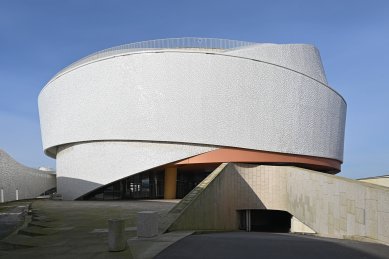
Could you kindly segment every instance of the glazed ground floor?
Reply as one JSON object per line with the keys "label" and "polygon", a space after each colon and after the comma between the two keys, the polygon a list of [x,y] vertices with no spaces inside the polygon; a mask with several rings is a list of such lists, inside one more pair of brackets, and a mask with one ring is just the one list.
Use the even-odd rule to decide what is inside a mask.
{"label": "glazed ground floor", "polygon": [[88,194],[81,197],[77,200],[120,200],[143,199],[180,199],[184,197],[204,179],[221,164],[203,164],[201,165],[192,165],[170,166],[152,169],[128,177],[101,187]]}

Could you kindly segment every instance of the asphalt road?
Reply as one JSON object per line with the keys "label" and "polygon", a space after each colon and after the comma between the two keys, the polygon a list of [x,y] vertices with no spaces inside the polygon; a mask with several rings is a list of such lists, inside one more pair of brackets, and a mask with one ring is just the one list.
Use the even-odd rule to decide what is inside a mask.
{"label": "asphalt road", "polygon": [[270,258],[274,259],[281,258],[311,259],[332,258],[340,258],[344,259],[349,258],[384,258],[389,259],[389,246],[371,243],[347,240],[330,239],[292,234],[271,233],[249,232],[228,232],[226,233],[219,233],[195,235],[189,236],[179,241],[160,253],[156,258],[160,259],[189,258],[221,258],[225,259],[230,258]]}

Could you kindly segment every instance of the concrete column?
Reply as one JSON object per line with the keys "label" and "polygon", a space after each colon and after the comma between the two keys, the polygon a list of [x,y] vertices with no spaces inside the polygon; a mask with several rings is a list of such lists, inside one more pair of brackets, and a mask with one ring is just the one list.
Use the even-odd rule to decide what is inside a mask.
{"label": "concrete column", "polygon": [[137,236],[139,237],[150,238],[158,235],[158,216],[157,212],[153,211],[141,211],[143,212],[138,212],[137,217],[138,217],[137,222]]}
{"label": "concrete column", "polygon": [[17,188],[16,191],[16,200],[19,200],[19,193]]}
{"label": "concrete column", "polygon": [[177,172],[177,168],[175,167],[169,167],[165,168],[164,187],[164,199],[175,199],[176,197],[176,192]]}
{"label": "concrete column", "polygon": [[5,190],[1,189],[0,194],[1,203],[4,203],[4,191]]}
{"label": "concrete column", "polygon": [[126,248],[125,227],[125,223],[124,219],[109,219],[108,222],[108,241],[109,251],[121,251],[125,249]]}
{"label": "concrete column", "polygon": [[246,210],[246,230],[247,232],[251,232],[251,210]]}

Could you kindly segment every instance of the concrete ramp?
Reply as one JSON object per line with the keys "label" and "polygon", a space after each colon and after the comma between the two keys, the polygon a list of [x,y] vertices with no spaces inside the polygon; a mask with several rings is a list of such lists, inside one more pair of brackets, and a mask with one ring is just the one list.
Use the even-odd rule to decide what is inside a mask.
{"label": "concrete ramp", "polygon": [[166,229],[170,231],[175,230],[217,230],[222,231],[239,229],[239,217],[238,210],[263,209],[282,210],[288,212],[319,235],[337,238],[362,239],[389,244],[389,188],[379,186],[358,181],[295,167],[277,166],[262,166],[246,164],[227,164],[217,169],[215,174],[199,192],[182,200],[172,211],[171,223]]}
{"label": "concrete ramp", "polygon": [[191,208],[196,201],[199,197],[203,196],[203,192],[214,179],[223,171],[227,164],[223,163],[217,168],[209,175],[197,186],[180,201],[176,206],[171,209],[167,215],[160,220],[160,232],[163,233],[172,229],[172,224],[174,224],[178,219],[182,217],[187,218],[189,213],[185,211],[187,208]]}

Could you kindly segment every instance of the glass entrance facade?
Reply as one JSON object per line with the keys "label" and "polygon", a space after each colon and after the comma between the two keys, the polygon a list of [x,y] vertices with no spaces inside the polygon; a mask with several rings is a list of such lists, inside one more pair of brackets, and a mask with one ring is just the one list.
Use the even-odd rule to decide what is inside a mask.
{"label": "glass entrance facade", "polygon": [[164,170],[148,171],[137,174],[120,180],[108,185],[102,187],[86,195],[79,198],[78,200],[115,200],[138,199],[156,199],[163,198],[163,190]]}
{"label": "glass entrance facade", "polygon": [[[133,175],[101,187],[77,199],[78,200],[120,200],[143,199],[164,199],[164,168],[157,168]],[[212,172],[218,165],[206,166],[182,166],[177,169],[176,198],[180,199],[184,197]]]}
{"label": "glass entrance facade", "polygon": [[204,179],[211,173],[209,172],[204,172],[188,173],[181,170],[178,170],[177,175],[177,181],[176,198],[181,199],[184,197],[193,189]]}

